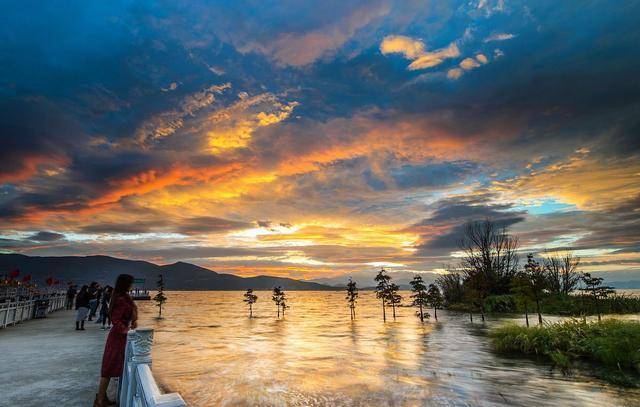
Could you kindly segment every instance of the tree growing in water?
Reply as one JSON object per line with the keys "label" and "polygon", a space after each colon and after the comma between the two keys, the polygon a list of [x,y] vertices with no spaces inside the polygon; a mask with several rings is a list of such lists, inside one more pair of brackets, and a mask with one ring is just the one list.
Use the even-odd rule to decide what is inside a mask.
{"label": "tree growing in water", "polygon": [[[410,282],[412,294],[411,296],[412,300],[412,306],[420,308],[417,314],[423,323],[425,314],[423,308],[427,307],[429,303],[428,298],[427,288],[421,276],[417,275]],[[425,316],[429,317],[428,312]]]}
{"label": "tree growing in water", "polygon": [[282,315],[284,319],[286,309],[290,308],[289,307],[287,304],[287,298],[285,293],[283,292],[285,291],[281,291],[280,308],[281,306],[282,314]]}
{"label": "tree growing in water", "polygon": [[274,287],[272,295],[272,299],[276,305],[277,309],[277,314],[278,318],[280,318],[280,314],[281,306],[284,294],[280,286],[276,287]]}
{"label": "tree growing in water", "polygon": [[253,289],[248,289],[246,293],[244,295],[244,300],[243,300],[249,307],[250,314],[249,317],[252,318],[252,305],[256,303],[258,298],[253,292]]}
{"label": "tree growing in water", "polygon": [[519,274],[512,282],[512,292],[516,295],[518,300],[521,301],[524,307],[525,315],[526,326],[529,327],[530,326],[529,317],[529,302],[533,297],[529,280],[523,273],[519,273]]}
{"label": "tree growing in water", "polygon": [[580,289],[590,297],[591,297],[594,304],[599,322],[601,321],[601,315],[599,305],[600,299],[605,299],[611,294],[615,292],[614,287],[606,286],[602,285],[604,279],[600,277],[592,277],[590,273],[584,273],[582,277],[585,287]]}
{"label": "tree growing in water", "polygon": [[167,302],[167,298],[164,293],[165,286],[163,277],[160,273],[157,283],[157,292],[153,299],[156,304],[159,313],[157,318],[162,318],[162,313],[163,305]]}
{"label": "tree growing in water", "polygon": [[402,302],[402,297],[399,293],[399,286],[394,283],[389,283],[387,291],[387,302],[391,305],[392,309],[392,314],[395,321],[396,318],[396,307]]}
{"label": "tree growing in water", "polygon": [[438,308],[442,307],[443,303],[443,298],[439,289],[435,284],[430,284],[428,288],[427,295],[427,301],[432,307],[434,311],[434,317],[437,323],[438,320],[437,313]]}
{"label": "tree growing in water", "polygon": [[358,290],[356,282],[349,278],[347,285],[347,294],[346,298],[348,302],[350,310],[351,320],[355,319],[355,309],[356,303],[358,296]]}
{"label": "tree growing in water", "polygon": [[386,323],[386,302],[388,298],[390,278],[386,273],[383,267],[375,278],[377,285],[375,289],[376,297],[382,301],[383,319]]}
{"label": "tree growing in water", "polygon": [[533,254],[527,254],[527,261],[521,273],[521,277],[525,286],[530,294],[532,295],[536,305],[536,311],[538,315],[539,326],[543,324],[541,313],[540,301],[545,290],[548,286],[548,280],[544,268],[534,259]]}

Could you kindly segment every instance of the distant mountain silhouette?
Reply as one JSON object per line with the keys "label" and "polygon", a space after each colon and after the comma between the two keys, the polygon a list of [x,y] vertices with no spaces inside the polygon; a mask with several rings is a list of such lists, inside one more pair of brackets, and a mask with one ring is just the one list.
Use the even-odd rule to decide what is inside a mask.
{"label": "distant mountain silhouette", "polygon": [[275,286],[280,286],[286,290],[335,290],[335,288],[313,282],[309,282],[286,278],[267,276],[260,276],[244,278],[230,274],[217,273],[211,270],[191,264],[182,262],[161,266],[144,261],[127,260],[106,256],[94,256],[32,257],[19,254],[0,254],[0,275],[16,269],[20,269],[20,278],[31,274],[34,281],[42,282],[49,277],[81,284],[96,281],[102,284],[113,284],[118,274],[125,273],[130,274],[137,278],[146,278],[146,288],[155,289],[155,283],[159,274],[164,276],[167,290],[245,290],[249,288],[256,290],[271,290]]}

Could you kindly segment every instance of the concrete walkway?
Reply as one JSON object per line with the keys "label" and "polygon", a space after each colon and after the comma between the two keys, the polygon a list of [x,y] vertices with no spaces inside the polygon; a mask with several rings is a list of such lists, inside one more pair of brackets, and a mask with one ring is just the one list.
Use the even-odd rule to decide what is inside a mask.
{"label": "concrete walkway", "polygon": [[[92,406],[99,380],[102,355],[108,331],[100,330],[101,325],[88,320],[85,324],[86,331],[75,331],[74,321],[75,311],[64,310],[48,314],[46,319],[29,320],[15,326],[0,330],[0,406],[7,407]],[[109,398],[115,398],[116,383],[112,381],[109,391]]]}

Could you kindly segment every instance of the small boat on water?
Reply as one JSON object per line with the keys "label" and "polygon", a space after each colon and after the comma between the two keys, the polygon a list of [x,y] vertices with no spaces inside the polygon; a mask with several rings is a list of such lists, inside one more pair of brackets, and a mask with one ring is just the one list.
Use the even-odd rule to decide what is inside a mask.
{"label": "small boat on water", "polygon": [[130,295],[133,300],[150,300],[151,298],[149,292],[145,287],[145,279],[140,278],[136,278],[134,281],[134,288],[130,291]]}
{"label": "small boat on water", "polygon": [[148,290],[131,290],[130,294],[133,300],[150,300],[151,298],[149,293]]}

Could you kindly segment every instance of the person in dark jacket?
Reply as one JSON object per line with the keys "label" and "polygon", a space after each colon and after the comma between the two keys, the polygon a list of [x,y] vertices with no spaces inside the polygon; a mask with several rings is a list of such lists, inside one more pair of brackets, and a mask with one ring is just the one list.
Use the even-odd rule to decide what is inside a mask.
{"label": "person in dark jacket", "polygon": [[90,284],[88,288],[88,292],[90,296],[89,303],[89,307],[90,311],[88,316],[88,320],[91,321],[96,314],[98,303],[99,288],[99,284],[95,281]]}
{"label": "person in dark jacket", "polygon": [[77,312],[76,313],[76,330],[85,330],[84,323],[86,319],[89,312],[89,304],[91,296],[88,291],[88,287],[85,285],[83,285],[79,293],[77,294],[75,303]]}
{"label": "person in dark jacket", "polygon": [[70,283],[67,292],[67,298],[66,309],[69,310],[73,309],[73,307],[74,299],[77,293],[76,286]]}
{"label": "person in dark jacket", "polygon": [[102,329],[111,329],[111,322],[109,314],[109,306],[111,298],[113,291],[112,287],[108,286],[103,289],[100,305],[100,315],[98,320],[102,322]]}

